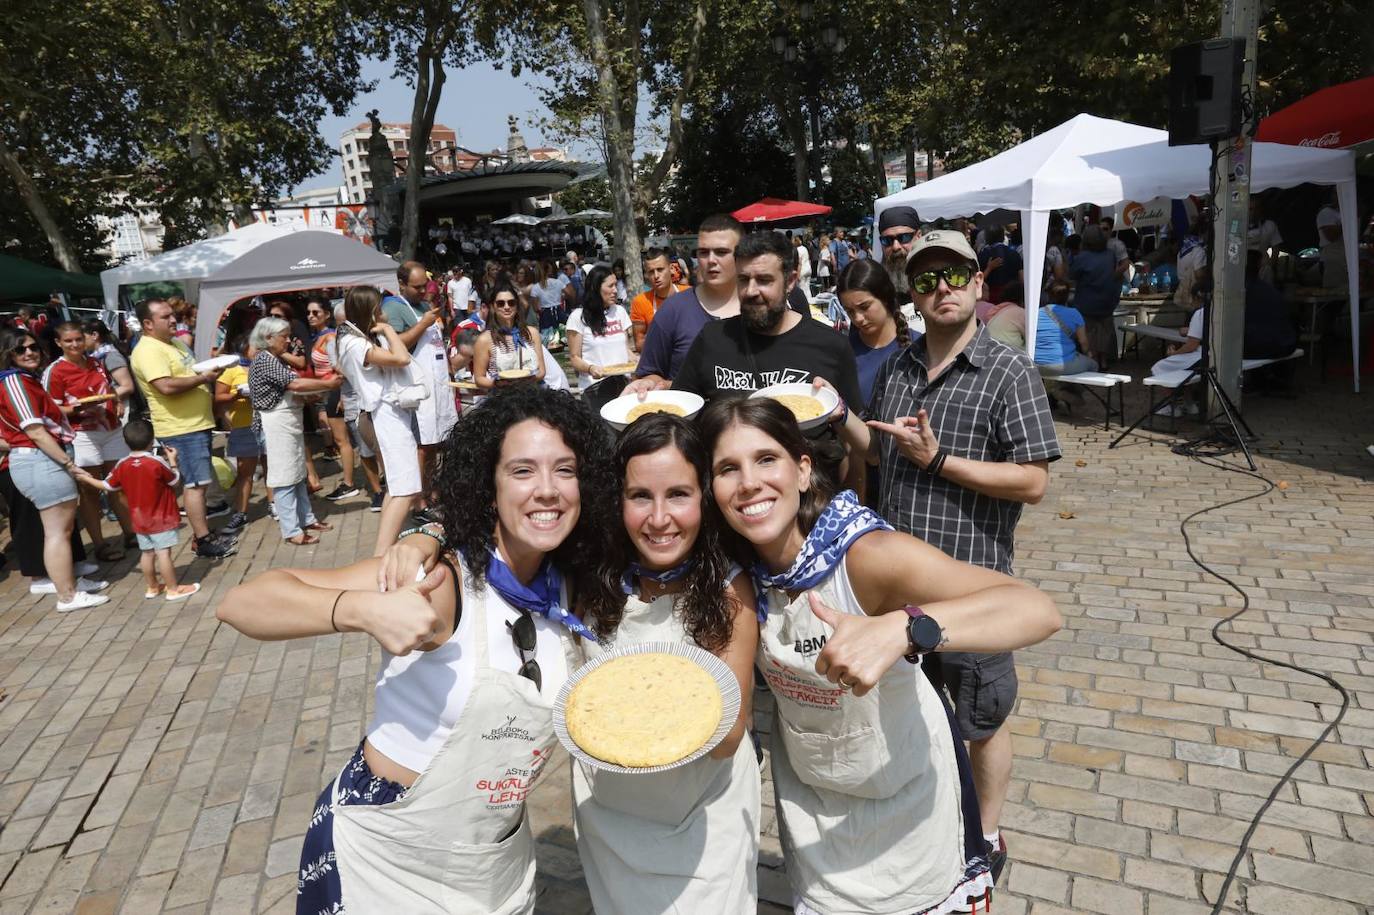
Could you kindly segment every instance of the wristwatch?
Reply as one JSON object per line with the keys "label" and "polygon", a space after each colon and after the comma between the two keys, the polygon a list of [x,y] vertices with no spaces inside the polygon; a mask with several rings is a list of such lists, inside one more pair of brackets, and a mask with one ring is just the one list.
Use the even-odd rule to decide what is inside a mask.
{"label": "wristwatch", "polygon": [[907,634],[910,650],[904,657],[910,663],[919,664],[922,656],[934,650],[944,643],[945,639],[942,628],[936,620],[929,616],[918,606],[908,605],[902,609],[908,614]]}

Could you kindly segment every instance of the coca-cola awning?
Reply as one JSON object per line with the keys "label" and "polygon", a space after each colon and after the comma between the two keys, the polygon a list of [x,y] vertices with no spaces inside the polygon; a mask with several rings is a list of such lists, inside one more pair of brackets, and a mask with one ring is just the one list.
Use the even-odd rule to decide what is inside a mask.
{"label": "coca-cola awning", "polygon": [[1305,147],[1347,148],[1374,141],[1374,75],[1320,90],[1262,120],[1257,135],[1257,140]]}
{"label": "coca-cola awning", "polygon": [[832,212],[832,207],[824,205],[766,197],[754,203],[733,212],[733,217],[743,223],[776,222],[828,215]]}

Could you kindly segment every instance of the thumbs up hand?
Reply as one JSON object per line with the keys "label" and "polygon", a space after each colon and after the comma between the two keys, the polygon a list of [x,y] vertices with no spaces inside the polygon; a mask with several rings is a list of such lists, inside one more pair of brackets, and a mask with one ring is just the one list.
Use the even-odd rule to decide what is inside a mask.
{"label": "thumbs up hand", "polygon": [[906,614],[899,610],[875,616],[858,616],[837,611],[824,602],[812,591],[808,596],[813,614],[834,630],[816,660],[816,671],[843,688],[851,688],[855,696],[863,696],[876,685],[881,678],[909,649],[906,634]]}
{"label": "thumbs up hand", "polygon": [[434,641],[440,634],[446,634],[447,625],[431,602],[430,595],[443,584],[447,574],[444,566],[438,565],[423,579],[407,587],[377,595],[369,595],[362,628],[369,634],[390,654],[402,656],[415,649],[429,650],[435,647]]}

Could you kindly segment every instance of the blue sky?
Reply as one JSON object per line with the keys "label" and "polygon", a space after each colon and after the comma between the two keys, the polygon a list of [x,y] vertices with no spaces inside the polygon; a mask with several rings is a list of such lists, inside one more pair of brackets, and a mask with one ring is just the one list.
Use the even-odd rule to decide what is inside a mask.
{"label": "blue sky", "polygon": [[[515,115],[527,144],[532,147],[546,145],[537,121],[548,113],[531,87],[539,79],[527,73],[514,79],[507,70],[497,70],[488,62],[478,62],[460,70],[449,70],[435,121],[457,130],[459,144],[478,151],[505,147],[508,132],[507,115]],[[402,80],[391,78],[391,64],[371,60],[364,68],[365,77],[379,82],[375,90],[360,97],[346,117],[326,117],[319,125],[320,133],[337,152],[340,132],[366,120],[366,112],[376,107],[382,121],[409,121],[414,90]],[[344,183],[338,157],[325,172],[302,183],[298,189],[307,190]]]}

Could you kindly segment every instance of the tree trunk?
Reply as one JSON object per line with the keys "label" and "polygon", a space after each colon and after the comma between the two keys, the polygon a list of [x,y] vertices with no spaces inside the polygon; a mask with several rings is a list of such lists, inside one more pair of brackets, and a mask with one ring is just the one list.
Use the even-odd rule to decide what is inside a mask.
{"label": "tree trunk", "polygon": [[907,187],[914,186],[917,182],[916,169],[916,148],[914,134],[908,136],[905,151],[905,183]]}
{"label": "tree trunk", "polygon": [[795,200],[809,203],[812,199],[810,184],[810,176],[806,121],[800,106],[800,101],[791,92],[781,88],[777,88],[770,94],[791,146],[796,192]]}
{"label": "tree trunk", "polygon": [[416,84],[413,101],[407,166],[400,252],[402,260],[414,260],[417,254],[420,230],[420,192],[425,170],[428,144],[446,76],[442,61],[447,39],[441,36],[425,42],[420,48],[416,73]]}
{"label": "tree trunk", "polygon": [[[606,164],[615,228],[615,253],[626,261],[627,288],[638,289],[642,284],[641,244],[636,227],[635,191],[633,161],[634,147],[634,105],[627,107],[628,95],[638,93],[637,84],[626,91],[617,78],[616,69],[612,62],[601,0],[582,0],[592,63],[597,73],[597,97],[607,154]],[[621,115],[629,111],[629,124]],[[638,67],[632,69],[637,78]],[[617,47],[617,53],[625,49]]]}
{"label": "tree trunk", "polygon": [[0,162],[15,184],[20,197],[28,210],[43,230],[52,249],[53,256],[62,268],[70,272],[83,272],[75,248],[66,237],[44,200],[40,191],[20,162],[0,135]]}
{"label": "tree trunk", "polygon": [[811,179],[814,185],[813,200],[818,203],[825,203],[825,194],[823,178],[822,145],[819,112],[819,101],[816,95],[812,94],[808,105],[810,116],[811,140],[811,148],[809,157]]}

